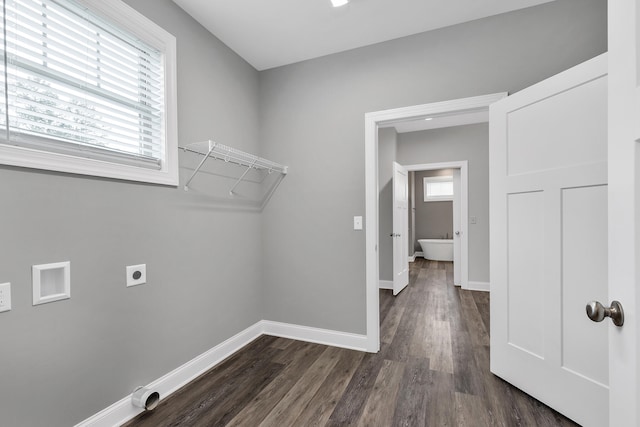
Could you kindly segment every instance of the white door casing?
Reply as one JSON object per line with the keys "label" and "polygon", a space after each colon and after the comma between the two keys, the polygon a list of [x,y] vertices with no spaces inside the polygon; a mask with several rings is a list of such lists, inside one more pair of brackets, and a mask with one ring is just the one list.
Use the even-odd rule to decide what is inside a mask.
{"label": "white door casing", "polygon": [[608,348],[609,322],[597,324],[590,321],[585,314],[585,306],[592,298],[608,304],[607,274],[607,56],[602,55],[519,92],[490,106],[490,129],[491,371],[541,401],[586,427],[608,425]]}
{"label": "white door casing", "polygon": [[480,111],[487,111],[489,106],[496,101],[507,96],[506,92],[498,93],[431,103],[366,113],[365,118],[365,154],[364,158],[365,168],[365,255],[366,269],[365,273],[366,287],[365,295],[366,303],[366,331],[367,341],[366,350],[370,352],[378,352],[380,348],[379,299],[379,262],[378,245],[379,241],[378,228],[378,197],[379,193],[378,172],[378,128],[383,125],[402,120],[412,120],[428,117],[436,114],[454,116],[458,113]]}
{"label": "white door casing", "polygon": [[409,171],[410,192],[409,219],[409,225],[410,231],[408,241],[409,239],[409,245],[408,243],[410,261],[412,262],[415,261],[415,244],[416,240],[415,223],[416,204],[415,185],[415,171]]}
{"label": "white door casing", "polygon": [[639,171],[640,157],[638,146],[640,139],[640,29],[638,23],[640,19],[640,6],[638,1],[608,1],[609,61],[609,95],[608,99],[609,117],[608,151],[609,169],[609,301],[600,301],[606,305],[613,300],[621,301],[625,315],[625,325],[618,329],[606,319],[609,329],[609,378],[610,382],[609,405],[609,426],[623,427],[640,425],[640,333],[638,311],[640,295],[638,291],[640,258],[640,230],[638,204],[640,200]]}
{"label": "white door casing", "polygon": [[393,162],[393,184],[392,182],[393,193],[393,294],[396,295],[404,289],[409,283],[408,239],[408,170],[396,162]]}
{"label": "white door casing", "polygon": [[453,233],[452,240],[453,238],[454,257],[453,276],[454,286],[461,286],[462,278],[461,259],[462,261],[462,237],[461,210],[462,197],[461,196],[461,169],[453,169],[453,185],[454,189],[453,204]]}

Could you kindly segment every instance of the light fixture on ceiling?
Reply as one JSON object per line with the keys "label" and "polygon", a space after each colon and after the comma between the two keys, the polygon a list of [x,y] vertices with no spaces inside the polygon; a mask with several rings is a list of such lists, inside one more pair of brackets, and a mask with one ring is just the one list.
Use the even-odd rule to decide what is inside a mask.
{"label": "light fixture on ceiling", "polygon": [[331,0],[333,7],[339,7],[345,5],[350,1],[348,0]]}
{"label": "light fixture on ceiling", "polygon": [[427,121],[433,120],[433,117],[428,117],[423,120]]}

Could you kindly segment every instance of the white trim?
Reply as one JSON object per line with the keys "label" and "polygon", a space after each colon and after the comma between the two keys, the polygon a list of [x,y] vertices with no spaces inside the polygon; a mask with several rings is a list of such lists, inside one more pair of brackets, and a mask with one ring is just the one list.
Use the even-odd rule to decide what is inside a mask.
{"label": "white trim", "polygon": [[[203,373],[207,371],[263,334],[263,326],[261,321],[248,328],[202,354],[160,378],[145,386],[151,390],[159,392],[162,400]],[[132,419],[144,410],[133,406],[130,394],[109,407],[76,425],[75,427],[108,427],[119,426]]]}
{"label": "white trim", "polygon": [[379,295],[378,212],[378,186],[378,127],[384,124],[388,124],[397,121],[423,118],[435,114],[454,114],[458,112],[480,111],[487,110],[491,104],[507,96],[507,92],[486,95],[400,108],[367,113],[365,115],[365,151],[364,155],[365,169],[365,195],[366,225],[365,240],[366,322],[367,352],[377,352],[380,348],[379,302]]}
{"label": "white trim", "polygon": [[419,257],[424,258],[424,254],[423,251],[416,251],[414,254],[414,255],[416,258]]}
{"label": "white trim", "polygon": [[[365,335],[342,332],[270,321],[262,320],[244,330],[144,387],[158,392],[163,400],[200,375],[206,372],[262,335],[276,336],[361,351],[366,351],[367,340]],[[79,423],[74,427],[107,427],[120,426],[140,414],[144,410],[133,406],[130,394],[102,411]]]}
{"label": "white trim", "polygon": [[[469,222],[468,215],[468,160],[457,161],[423,164],[405,165],[406,169],[413,172],[430,170],[451,169],[460,169],[460,187],[461,192],[460,215],[460,219],[461,225],[460,229],[461,235],[461,260],[459,260],[461,269],[461,283],[459,284],[464,290],[468,285],[468,226]],[[420,251],[421,256],[425,256]]]}
{"label": "white trim", "polygon": [[379,317],[379,255],[378,251],[379,241],[378,229],[379,225],[378,215],[379,211],[378,197],[379,193],[378,170],[378,121],[375,114],[365,114],[365,224],[365,284],[367,352],[378,352],[380,348]]}
{"label": "white trim", "polygon": [[336,331],[305,326],[263,320],[261,323],[263,327],[263,334],[309,342],[344,348],[361,351],[366,351],[366,336],[364,335]]}
{"label": "white trim", "polygon": [[[380,280],[379,283],[379,289],[388,289],[393,290],[393,281],[385,280]],[[413,262],[410,256],[409,262]]]}
{"label": "white trim", "polygon": [[409,259],[408,259],[410,263],[416,262],[415,261],[416,257],[416,253],[412,254],[414,255],[409,256]]}
{"label": "white trim", "polygon": [[467,287],[462,287],[462,289],[474,291],[481,291],[490,292],[490,284],[489,282],[485,282],[469,281]]}

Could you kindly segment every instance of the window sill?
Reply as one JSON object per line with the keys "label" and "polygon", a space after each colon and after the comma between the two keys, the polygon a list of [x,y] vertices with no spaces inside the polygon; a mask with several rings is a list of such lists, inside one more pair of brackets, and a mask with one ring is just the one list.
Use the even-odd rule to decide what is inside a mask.
{"label": "window sill", "polygon": [[175,186],[179,185],[177,154],[169,156],[172,161],[159,170],[154,170],[118,164],[92,159],[30,149],[8,145],[0,143],[0,164],[44,170],[125,180]]}

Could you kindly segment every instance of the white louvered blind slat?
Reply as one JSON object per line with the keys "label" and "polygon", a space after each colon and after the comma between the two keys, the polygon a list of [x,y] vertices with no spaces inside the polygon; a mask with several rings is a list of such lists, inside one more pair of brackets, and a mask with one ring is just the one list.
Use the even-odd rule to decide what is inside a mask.
{"label": "white louvered blind slat", "polygon": [[157,169],[165,159],[163,129],[164,123],[163,58],[161,53],[137,38],[122,31],[72,0],[2,0],[4,14],[0,47],[6,58],[0,77],[0,127],[6,131],[6,139],[12,144],[29,148],[36,147],[67,154],[76,150],[80,156]]}

